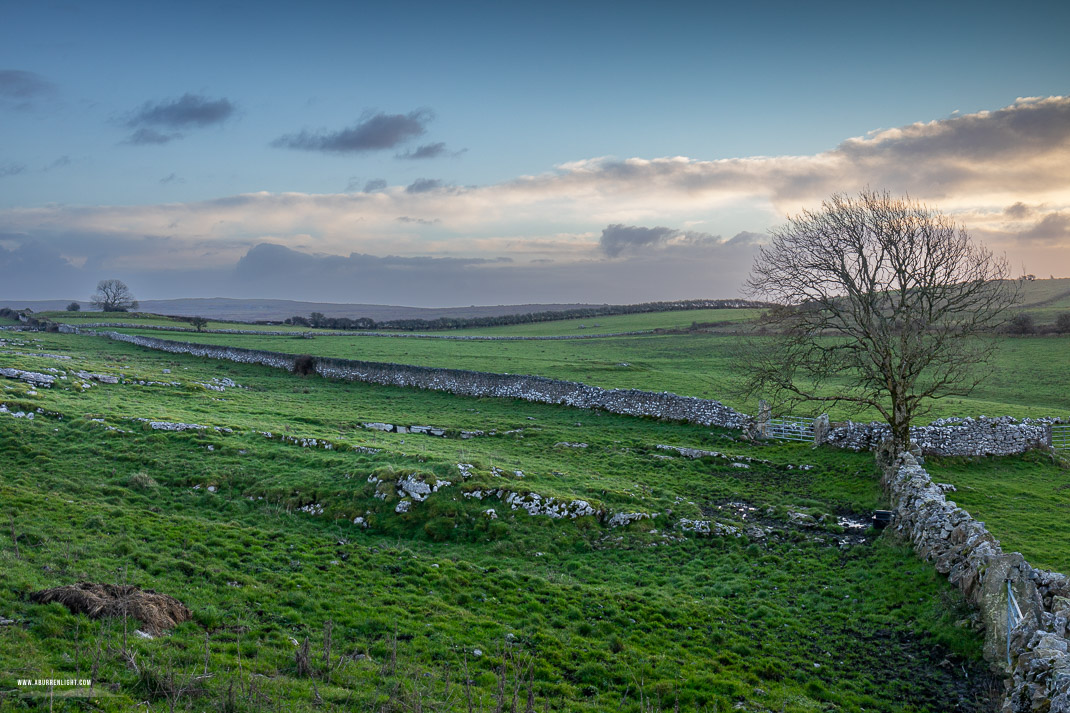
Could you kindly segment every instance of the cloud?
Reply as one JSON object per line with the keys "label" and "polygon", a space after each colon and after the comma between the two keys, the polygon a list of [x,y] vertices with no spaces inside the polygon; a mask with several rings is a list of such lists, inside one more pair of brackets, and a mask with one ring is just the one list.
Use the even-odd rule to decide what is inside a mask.
{"label": "cloud", "polygon": [[1034,212],[1033,208],[1019,201],[1004,210],[1004,214],[1010,218],[1019,220],[1027,217]]}
{"label": "cloud", "polygon": [[295,134],[287,134],[271,142],[274,147],[342,154],[376,151],[394,148],[425,133],[427,125],[434,116],[430,109],[420,109],[404,114],[394,114],[376,113],[365,117],[351,127],[341,130],[312,132],[305,130]]}
{"label": "cloud", "polygon": [[[466,303],[512,301],[513,287],[532,297],[549,284],[574,298],[583,293],[600,302],[638,285],[667,294],[701,295],[711,283],[701,278],[701,268],[735,286],[746,275],[754,243],[763,240],[762,231],[784,221],[784,214],[816,206],[831,193],[871,186],[925,201],[946,212],[1015,263],[1034,264],[1033,272],[1070,274],[1070,236],[1065,235],[1070,206],[1070,98],[1022,99],[1002,109],[881,131],[846,141],[832,150],[808,156],[753,157],[703,161],[686,157],[586,159],[559,166],[545,173],[482,186],[453,186],[425,177],[406,185],[389,185],[380,178],[365,182],[363,192],[321,194],[260,192],[185,203],[121,206],[44,206],[0,210],[0,222],[7,230],[59,244],[62,254],[147,272],[160,264],[197,271],[209,249],[215,266],[233,265],[258,243],[277,243],[306,253],[380,254],[384,245],[401,257],[513,257],[512,284],[497,271],[481,297],[463,288]],[[642,264],[675,272],[677,279],[639,273]],[[977,147],[980,135],[988,136],[1000,149]],[[536,264],[535,260],[553,260],[553,273]],[[504,270],[504,266],[487,262],[479,270]],[[592,276],[588,289],[577,286],[585,274]],[[335,288],[340,296],[346,287],[341,280]],[[318,289],[310,277],[306,291]],[[433,222],[434,229],[412,230]]]}
{"label": "cloud", "polygon": [[692,231],[686,231],[660,226],[651,228],[614,224],[606,227],[602,232],[599,245],[603,253],[609,257],[614,258],[626,253],[638,253],[654,249],[681,248],[698,248],[707,250],[723,246],[734,246],[750,247],[763,239],[761,234],[745,231],[739,233],[727,240],[717,235]]}
{"label": "cloud", "polygon": [[48,98],[56,93],[55,85],[36,73],[23,70],[0,70],[0,107],[4,107],[19,110],[32,109],[37,101]]}
{"label": "cloud", "polygon": [[646,228],[635,226],[626,226],[622,224],[614,224],[604,228],[600,241],[600,246],[605,254],[611,257],[616,257],[626,250],[640,247],[663,244],[669,239],[678,235],[680,231],[671,228],[663,227]]}
{"label": "cloud", "polygon": [[173,172],[168,175],[160,179],[159,183],[163,185],[174,183],[185,183],[185,179],[180,177],[175,173]]}
{"label": "cloud", "polygon": [[1027,229],[1017,232],[1017,237],[1020,241],[1053,244],[1060,244],[1070,248],[1070,213],[1055,212],[1046,215]]}
{"label": "cloud", "polygon": [[71,158],[67,155],[62,155],[42,170],[48,171],[66,167],[72,164]]}
{"label": "cloud", "polygon": [[183,138],[183,135],[179,133],[164,133],[148,128],[141,128],[132,133],[127,139],[125,143],[133,145],[160,145],[168,143],[174,140]]}
{"label": "cloud", "polygon": [[237,107],[227,98],[212,99],[202,96],[188,93],[177,99],[155,103],[147,102],[125,121],[125,125],[133,131],[125,143],[136,145],[161,145],[184,137],[183,130],[203,128],[223,123],[235,113]]}
{"label": "cloud", "polygon": [[321,254],[313,255],[280,245],[264,243],[254,247],[238,261],[228,288],[231,293],[283,296],[294,299],[446,306],[501,303],[604,302],[632,303],[637,301],[694,297],[734,296],[734,289],[709,287],[750,265],[750,250],[734,250],[721,255],[660,254],[652,258],[614,261],[588,261],[559,265],[548,259],[521,265],[506,259],[377,256],[357,253],[346,256]]}
{"label": "cloud", "polygon": [[395,158],[414,160],[436,158],[447,154],[446,146],[444,142],[438,142],[436,143],[422,145],[414,149],[401,154],[397,154]]}
{"label": "cloud", "polygon": [[[58,250],[44,241],[23,236],[0,234],[0,289],[4,298],[37,299],[64,298],[81,292],[89,286],[76,268],[63,258]],[[4,243],[10,245],[6,249]]]}
{"label": "cloud", "polygon": [[26,171],[27,167],[26,165],[18,162],[4,162],[0,164],[0,177],[14,176],[22,173]]}
{"label": "cloud", "polygon": [[443,187],[443,182],[437,179],[417,178],[414,182],[405,188],[406,192],[412,194],[425,193],[433,191]]}
{"label": "cloud", "polygon": [[202,96],[188,93],[177,99],[153,104],[148,102],[126,122],[132,129],[144,126],[159,126],[174,129],[203,128],[226,121],[235,111],[235,106],[226,98],[213,100]]}

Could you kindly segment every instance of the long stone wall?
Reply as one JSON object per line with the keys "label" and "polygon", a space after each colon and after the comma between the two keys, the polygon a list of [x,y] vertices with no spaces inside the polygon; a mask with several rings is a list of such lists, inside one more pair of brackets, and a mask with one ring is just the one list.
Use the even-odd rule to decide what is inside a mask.
{"label": "long stone wall", "polygon": [[[580,408],[597,409],[619,414],[649,417],[736,429],[750,429],[754,421],[750,417],[713,400],[682,396],[666,392],[599,388],[580,383],[535,376],[516,375],[315,357],[315,372],[325,377],[393,386],[403,386],[442,391],[466,396],[515,398],[532,402],[567,405]],[[111,332],[90,333],[152,349],[292,370],[298,355],[233,347],[189,343]]]}
{"label": "long stone wall", "polygon": [[[315,357],[315,371],[325,377],[387,385],[439,390],[465,396],[515,398],[533,402],[558,404],[636,416],[644,416],[741,430],[756,435],[759,431],[756,420],[715,400],[630,389],[609,389],[543,377]],[[912,442],[926,455],[959,456],[1009,455],[1051,447],[1052,424],[1064,422],[1060,418],[1023,419],[981,417],[944,419],[911,429]],[[153,349],[293,370],[297,355],[216,345],[207,345],[111,332],[99,332],[62,325],[61,331],[99,335]],[[876,450],[891,433],[887,424],[874,422],[842,425],[822,430],[816,442],[854,450]]]}
{"label": "long stone wall", "polygon": [[[934,564],[979,612],[985,629],[984,657],[994,666],[1009,675],[1002,713],[1065,713],[1070,711],[1070,581],[1067,575],[1033,568],[1020,553],[1005,553],[996,538],[966,511],[947,499],[944,492],[910,454],[903,454],[884,471],[883,481],[895,512],[895,532],[912,543],[918,555]],[[1008,663],[1008,583],[1023,616],[1010,632],[1010,659]]]}

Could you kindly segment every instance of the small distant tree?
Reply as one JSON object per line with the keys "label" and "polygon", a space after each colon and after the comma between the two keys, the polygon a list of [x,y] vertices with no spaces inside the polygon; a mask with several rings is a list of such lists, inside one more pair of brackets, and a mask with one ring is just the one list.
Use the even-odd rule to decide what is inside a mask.
{"label": "small distant tree", "polygon": [[137,309],[138,303],[125,283],[115,278],[99,281],[96,294],[91,299],[92,304],[105,312],[126,312],[132,309]]}
{"label": "small distant tree", "polygon": [[81,307],[80,303],[75,301],[68,304],[66,310],[70,312],[75,312],[80,311]]}
{"label": "small distant tree", "polygon": [[1027,313],[1017,313],[1010,321],[1007,326],[1007,331],[1012,334],[1023,335],[1035,334],[1037,330],[1033,317]]}
{"label": "small distant tree", "polygon": [[195,328],[197,332],[201,332],[206,325],[208,324],[208,320],[202,317],[197,316],[190,318],[190,324]]}
{"label": "small distant tree", "polygon": [[1063,312],[1056,317],[1055,328],[1058,333],[1064,333],[1062,334],[1070,333],[1070,312]]}
{"label": "small distant tree", "polygon": [[320,327],[325,326],[326,318],[324,314],[320,312],[313,312],[309,314],[308,322],[312,327],[316,328]]}
{"label": "small distant tree", "polygon": [[752,393],[769,393],[780,402],[817,402],[878,411],[889,424],[895,454],[909,448],[911,420],[928,410],[931,399],[969,394],[985,374],[973,367],[988,360],[997,342],[987,334],[1004,322],[1007,307],[1017,298],[1017,283],[1008,279],[1008,263],[972,240],[965,230],[944,215],[908,199],[896,199],[885,192],[865,191],[856,196],[834,195],[816,212],[805,211],[772,233],[772,243],[760,248],[747,283],[750,292],[778,305],[763,320],[777,335],[748,354],[751,376],[747,389]]}

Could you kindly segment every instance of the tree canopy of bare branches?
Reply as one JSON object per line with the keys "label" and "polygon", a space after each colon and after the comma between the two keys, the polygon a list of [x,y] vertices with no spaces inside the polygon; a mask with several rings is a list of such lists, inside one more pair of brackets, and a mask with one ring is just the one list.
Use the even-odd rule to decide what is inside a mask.
{"label": "tree canopy of bare branches", "polygon": [[1008,280],[1008,262],[979,244],[950,218],[914,201],[867,189],[856,196],[837,194],[822,203],[820,211],[804,211],[773,232],[771,244],[760,248],[746,285],[750,292],[779,306],[766,314],[764,321],[775,333],[772,343],[751,354],[750,393],[769,393],[778,403],[821,402],[876,409],[889,424],[896,453],[908,447],[911,420],[928,411],[933,398],[968,395],[984,375],[976,366],[988,360],[997,342],[983,336],[1005,321],[1007,309],[1017,297],[1017,284]]}
{"label": "tree canopy of bare branches", "polygon": [[108,279],[99,281],[97,291],[91,299],[91,303],[105,312],[125,312],[138,307],[138,302],[134,297],[125,283],[116,279]]}

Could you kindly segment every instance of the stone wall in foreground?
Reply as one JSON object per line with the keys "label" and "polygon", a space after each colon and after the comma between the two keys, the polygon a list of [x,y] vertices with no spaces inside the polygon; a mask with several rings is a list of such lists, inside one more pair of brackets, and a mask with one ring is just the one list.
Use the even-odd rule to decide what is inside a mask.
{"label": "stone wall in foreground", "polygon": [[[1033,568],[1020,553],[1005,553],[994,536],[967,512],[947,499],[944,492],[910,454],[902,454],[894,464],[884,470],[883,482],[895,512],[894,531],[912,543],[917,554],[928,561],[964,594],[969,603],[979,611],[985,628],[984,658],[1009,675],[1002,713],[1067,713],[1070,708],[1070,579],[1066,575]],[[1023,616],[1010,632],[1010,663],[1007,654],[1008,610],[1008,582]]]}

